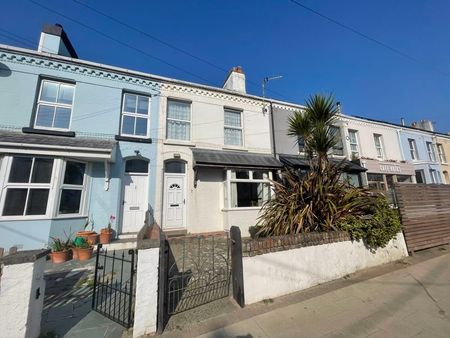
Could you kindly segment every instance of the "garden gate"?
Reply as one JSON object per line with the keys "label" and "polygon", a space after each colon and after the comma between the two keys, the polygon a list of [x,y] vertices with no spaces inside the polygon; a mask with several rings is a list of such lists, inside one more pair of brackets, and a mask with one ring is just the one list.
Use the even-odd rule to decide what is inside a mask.
{"label": "garden gate", "polygon": [[110,319],[128,328],[133,327],[134,315],[135,291],[136,277],[135,279],[137,261],[136,256],[137,252],[134,248],[127,251],[116,252],[115,250],[110,254],[106,249],[102,251],[102,246],[100,243],[97,248],[94,282],[92,301],[92,309]]}

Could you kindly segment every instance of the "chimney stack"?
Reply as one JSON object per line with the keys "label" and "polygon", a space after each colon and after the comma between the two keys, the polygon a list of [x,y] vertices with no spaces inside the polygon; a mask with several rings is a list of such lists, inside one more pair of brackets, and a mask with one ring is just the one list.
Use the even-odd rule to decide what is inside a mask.
{"label": "chimney stack", "polygon": [[405,118],[401,117],[400,120],[400,122],[401,126],[405,126]]}
{"label": "chimney stack", "polygon": [[245,75],[241,66],[236,66],[238,67],[233,67],[228,74],[228,75],[224,83],[223,88],[235,91],[246,94],[246,82]]}
{"label": "chimney stack", "polygon": [[51,25],[49,24],[45,24],[41,33],[38,49],[38,52],[43,52],[65,56],[73,58],[78,58],[78,56],[68,37],[63,28],[60,24]]}

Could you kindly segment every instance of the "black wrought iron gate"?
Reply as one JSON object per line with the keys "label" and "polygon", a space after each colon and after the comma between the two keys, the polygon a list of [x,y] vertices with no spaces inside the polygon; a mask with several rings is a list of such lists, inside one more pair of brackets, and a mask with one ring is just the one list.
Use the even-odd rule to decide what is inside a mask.
{"label": "black wrought iron gate", "polygon": [[97,248],[94,282],[92,304],[92,309],[129,329],[133,325],[134,317],[135,286],[136,282],[135,273],[136,275],[136,257],[137,251],[133,249],[126,251],[112,251],[112,254],[106,250],[102,250],[102,246],[100,243]]}
{"label": "black wrought iron gate", "polygon": [[230,248],[230,240],[228,235],[209,235],[207,236],[190,236],[170,238],[164,241],[166,257],[166,266],[167,270],[165,291],[166,297],[165,302],[167,311],[167,315],[171,315],[182,312],[219,299],[230,296],[230,275],[231,271]]}

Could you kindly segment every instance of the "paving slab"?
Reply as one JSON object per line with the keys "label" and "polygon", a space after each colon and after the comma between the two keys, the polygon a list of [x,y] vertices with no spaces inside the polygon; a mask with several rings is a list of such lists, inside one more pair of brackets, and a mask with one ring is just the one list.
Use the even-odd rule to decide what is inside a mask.
{"label": "paving slab", "polygon": [[275,299],[270,302],[253,304],[225,315],[180,330],[165,332],[162,337],[202,337],[206,338],[229,337],[413,337],[450,337],[450,247],[446,246],[416,254],[402,261],[356,273],[345,279],[335,281],[303,291]]}

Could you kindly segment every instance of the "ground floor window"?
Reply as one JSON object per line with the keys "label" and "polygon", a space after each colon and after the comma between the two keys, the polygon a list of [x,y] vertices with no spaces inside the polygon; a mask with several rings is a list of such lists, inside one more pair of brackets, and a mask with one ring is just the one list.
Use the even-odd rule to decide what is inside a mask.
{"label": "ground floor window", "polygon": [[361,183],[360,176],[358,173],[344,173],[343,175],[347,182],[354,187],[361,187]]}
{"label": "ground floor window", "polygon": [[416,183],[425,183],[425,179],[424,172],[423,170],[416,170],[415,173],[416,179]]}
{"label": "ground floor window", "polygon": [[441,183],[440,176],[440,172],[434,169],[431,169],[429,170],[431,179],[431,183],[436,184],[437,184]]}
{"label": "ground floor window", "polygon": [[272,179],[272,172],[265,170],[254,170],[241,169],[237,170],[227,170],[226,193],[226,207],[229,208],[254,207],[261,207],[266,201],[270,199],[272,193],[271,188],[270,179]]}
{"label": "ground floor window", "polygon": [[380,173],[367,173],[367,176],[369,189],[385,191],[386,190],[393,189],[395,183],[404,183],[408,182],[412,183],[412,176],[406,175],[378,174]]}
{"label": "ground floor window", "polygon": [[379,190],[386,190],[386,185],[383,174],[379,174],[369,173],[367,175],[368,185],[370,189]]}
{"label": "ground floor window", "polygon": [[86,163],[54,158],[22,155],[13,155],[2,158],[1,171],[2,175],[0,197],[0,216],[5,217],[23,217],[27,218],[42,217],[51,217],[57,214],[81,214],[85,187]]}

